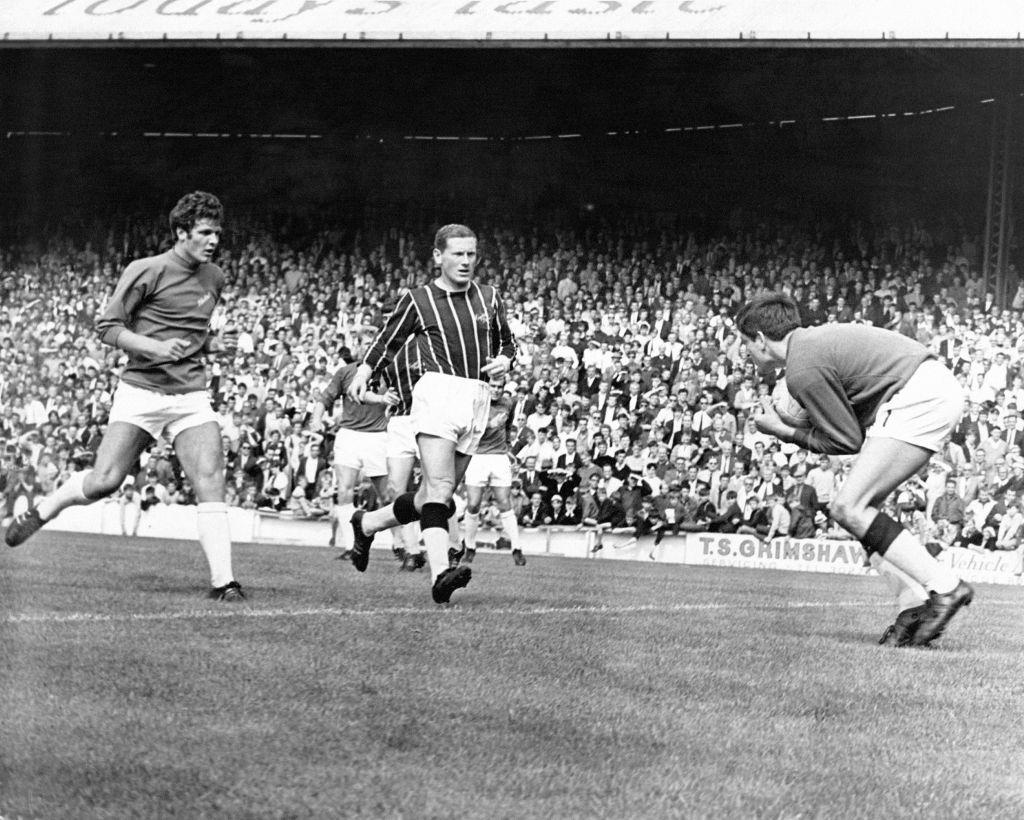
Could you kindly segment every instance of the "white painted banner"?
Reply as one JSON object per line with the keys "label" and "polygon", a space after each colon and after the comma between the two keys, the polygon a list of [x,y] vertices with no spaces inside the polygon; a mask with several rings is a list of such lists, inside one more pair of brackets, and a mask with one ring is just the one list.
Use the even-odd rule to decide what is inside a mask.
{"label": "white painted banner", "polygon": [[978,0],[972,3],[936,2],[932,0],[859,0],[855,3],[832,0],[3,0],[0,4],[0,42],[49,40],[60,41],[264,40],[361,41],[541,41],[545,40],[720,41],[730,43],[768,41],[850,41],[882,44],[888,41],[986,41],[1017,42],[1023,20],[1018,5],[1008,0]]}
{"label": "white painted banner", "polygon": [[865,565],[865,550],[858,541],[820,538],[803,539],[783,537],[765,541],[753,536],[736,534],[695,533],[687,535],[685,563],[719,566],[778,569],[860,575],[868,574],[869,570]]}
{"label": "white painted banner", "polygon": [[1020,549],[1013,551],[1002,551],[988,552],[954,547],[943,551],[938,559],[948,565],[961,577],[969,581],[997,583],[1005,583],[1008,579],[1015,578],[1017,583],[1021,583],[1021,571],[1024,566],[1024,552]]}
{"label": "white painted banner", "polygon": [[[638,540],[623,530],[604,533],[599,550],[593,529],[542,527],[520,529],[520,546],[526,554],[604,560],[616,560],[761,569],[774,569],[854,575],[873,575],[876,571],[864,565],[865,552],[860,542],[847,540],[779,538],[766,542],[749,535],[705,533],[691,533],[667,537],[656,546],[651,535]],[[329,520],[309,521],[231,507],[228,520],[234,541],[270,544],[302,544],[325,547],[331,534]],[[985,552],[955,548],[942,551],[939,560],[952,567],[960,577],[972,582],[1024,585],[1021,573],[1024,552]],[[109,499],[86,506],[68,508],[47,526],[49,530],[122,535],[119,503]],[[196,506],[161,505],[141,514],[137,532],[138,536],[197,540]],[[495,552],[496,532],[485,530],[476,544],[482,552]],[[378,534],[374,546],[391,549],[390,533],[386,531]],[[127,529],[131,531],[138,513],[128,512]]]}

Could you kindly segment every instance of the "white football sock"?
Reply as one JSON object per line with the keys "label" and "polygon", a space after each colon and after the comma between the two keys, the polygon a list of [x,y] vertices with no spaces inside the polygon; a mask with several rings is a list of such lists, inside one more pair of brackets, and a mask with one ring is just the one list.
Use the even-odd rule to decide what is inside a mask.
{"label": "white football sock", "polygon": [[460,524],[455,515],[448,518],[448,538],[449,546],[457,551],[461,551],[461,543],[462,537]]}
{"label": "white football sock", "polygon": [[234,580],[231,562],[232,545],[228,521],[227,506],[222,502],[202,502],[197,505],[197,525],[200,544],[208,560],[211,576],[212,587],[221,587]]}
{"label": "white football sock", "polygon": [[[371,535],[400,524],[398,520],[394,515],[394,505],[391,503],[375,510],[367,511],[364,515],[362,522],[362,527],[364,534]],[[351,525],[347,520],[342,523]]]}
{"label": "white football sock", "polygon": [[473,513],[467,512],[463,520],[465,543],[466,541],[467,548],[476,549],[476,541],[479,528],[480,516],[479,512]]}
{"label": "white football sock", "polygon": [[428,560],[432,584],[449,565],[448,552],[449,540],[449,534],[447,530],[437,527],[431,527],[421,531]]}
{"label": "white football sock", "polygon": [[49,521],[67,507],[92,503],[96,499],[90,499],[85,496],[83,486],[85,479],[93,470],[85,470],[73,473],[67,481],[38,503],[37,510],[41,518],[45,521]]}
{"label": "white football sock", "polygon": [[899,613],[927,602],[929,597],[926,589],[907,574],[898,568],[884,557],[874,552],[869,559],[871,564],[886,581],[895,597]]}
{"label": "white football sock", "polygon": [[422,552],[419,543],[420,534],[418,521],[414,521],[401,526],[404,532],[403,539],[405,544],[409,544],[409,552]]}
{"label": "white football sock", "polygon": [[334,510],[338,523],[336,538],[336,544],[343,550],[348,550],[353,548],[353,533],[350,521],[355,510],[354,504],[350,502],[345,504],[336,504]]}
{"label": "white football sock", "polygon": [[883,557],[926,589],[942,594],[950,592],[959,584],[959,578],[953,571],[936,560],[916,537],[907,530],[903,530],[899,536],[890,544]]}
{"label": "white football sock", "polygon": [[499,514],[499,520],[503,530],[511,544],[511,548],[515,550],[520,548],[519,539],[519,528],[517,519],[514,511],[510,509]]}

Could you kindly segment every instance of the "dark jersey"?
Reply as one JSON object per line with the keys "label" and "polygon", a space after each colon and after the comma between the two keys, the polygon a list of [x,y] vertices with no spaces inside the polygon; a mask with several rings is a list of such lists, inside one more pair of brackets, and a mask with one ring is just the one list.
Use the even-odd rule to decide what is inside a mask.
{"label": "dark jersey", "polygon": [[493,398],[490,405],[488,422],[476,451],[477,454],[509,454],[509,435],[512,425],[512,414],[513,402],[504,395],[498,398]]}
{"label": "dark jersey", "polygon": [[473,282],[466,291],[447,291],[432,282],[406,292],[364,356],[363,362],[375,370],[391,360],[411,336],[422,337],[421,352],[424,372],[436,372],[487,382],[487,377],[481,370],[488,358],[502,354],[514,360],[516,348],[503,303],[494,287]]}
{"label": "dark jersey", "polygon": [[390,415],[409,415],[411,411],[413,389],[423,371],[423,358],[421,353],[422,337],[412,335],[394,357],[381,371],[381,380],[387,388],[393,390],[399,395],[401,402],[390,410]]}
{"label": "dark jersey", "polygon": [[204,347],[209,335],[210,318],[224,286],[225,276],[218,266],[208,263],[193,265],[171,250],[156,256],[133,261],[125,269],[106,308],[96,322],[96,329],[103,343],[113,346],[124,329],[157,340],[184,338],[189,344],[185,355],[177,361],[156,363],[132,353],[121,377],[126,383],[165,394],[181,394],[207,388]]}
{"label": "dark jersey", "polygon": [[387,424],[386,406],[382,404],[361,404],[345,397],[345,393],[358,369],[358,365],[354,363],[343,366],[337,370],[329,383],[317,398],[328,411],[332,410],[338,399],[342,398],[342,415],[337,428],[365,432],[382,432],[386,430]]}
{"label": "dark jersey", "polygon": [[807,411],[812,426],[797,431],[793,441],[813,452],[832,454],[850,454],[858,452],[863,443],[864,431],[874,422],[878,407],[903,387],[921,364],[934,356],[926,347],[902,334],[867,325],[830,324],[795,330],[790,338],[786,362],[786,384],[790,393]]}

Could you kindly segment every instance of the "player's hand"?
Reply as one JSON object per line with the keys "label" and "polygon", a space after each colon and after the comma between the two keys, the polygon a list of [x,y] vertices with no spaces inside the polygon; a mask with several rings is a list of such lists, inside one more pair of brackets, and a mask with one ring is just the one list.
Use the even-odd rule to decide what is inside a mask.
{"label": "player's hand", "polygon": [[204,346],[204,349],[207,354],[214,356],[226,355],[231,356],[237,352],[238,342],[238,335],[237,331],[225,331],[220,334],[210,336]]}
{"label": "player's hand", "polygon": [[186,339],[180,338],[172,338],[155,342],[151,358],[156,361],[177,361],[184,357],[189,347],[189,343]]}
{"label": "player's hand", "polygon": [[780,438],[789,435],[793,429],[784,423],[776,411],[770,399],[766,397],[761,400],[761,413],[754,416],[755,427],[761,432],[772,435]]}
{"label": "player's hand", "polygon": [[346,396],[351,400],[361,404],[363,403],[367,392],[367,385],[369,377],[372,372],[368,366],[364,365],[360,365],[353,377],[346,392]]}
{"label": "player's hand", "polygon": [[397,407],[401,402],[401,397],[395,390],[389,389],[382,395],[383,404],[390,407]]}
{"label": "player's hand", "polygon": [[481,372],[491,376],[504,375],[510,370],[511,360],[506,356],[500,353],[499,355],[489,359],[485,365],[481,368]]}
{"label": "player's hand", "polygon": [[224,352],[233,353],[237,351],[240,332],[235,326],[226,326],[218,336],[219,341]]}

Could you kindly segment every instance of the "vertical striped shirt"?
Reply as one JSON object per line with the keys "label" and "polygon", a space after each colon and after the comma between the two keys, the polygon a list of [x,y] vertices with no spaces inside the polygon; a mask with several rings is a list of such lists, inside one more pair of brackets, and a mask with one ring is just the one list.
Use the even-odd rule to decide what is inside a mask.
{"label": "vertical striped shirt", "polygon": [[422,336],[411,336],[394,357],[384,368],[381,374],[381,380],[386,388],[396,391],[401,400],[399,405],[391,408],[390,414],[394,416],[407,415],[411,413],[413,387],[423,372]]}
{"label": "vertical striped shirt", "polygon": [[365,354],[363,361],[375,371],[391,360],[411,335],[422,337],[421,353],[424,372],[436,372],[486,382],[488,376],[480,371],[490,357],[504,355],[513,360],[517,349],[507,319],[504,304],[494,287],[471,282],[466,291],[447,291],[432,282],[426,285],[409,290],[400,299],[395,309]]}

